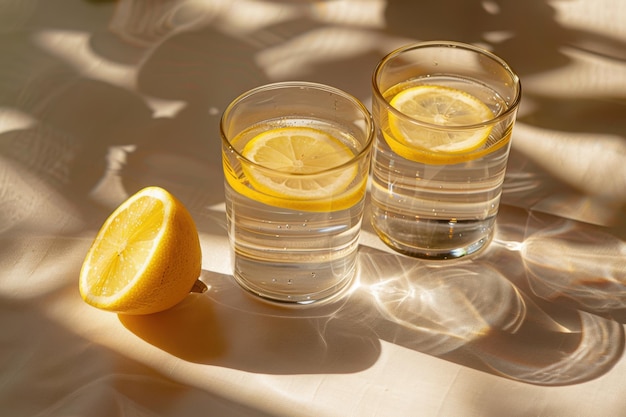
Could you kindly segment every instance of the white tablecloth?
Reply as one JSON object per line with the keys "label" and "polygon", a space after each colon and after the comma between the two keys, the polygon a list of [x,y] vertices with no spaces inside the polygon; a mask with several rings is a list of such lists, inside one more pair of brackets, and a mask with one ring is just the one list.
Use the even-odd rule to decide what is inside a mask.
{"label": "white tablecloth", "polygon": [[[480,416],[605,417],[626,416],[626,361],[624,357],[626,290],[626,3],[621,0],[440,1],[123,0],[2,0],[0,11],[0,415],[9,417],[236,416],[371,416],[476,417]],[[386,52],[405,43],[433,39],[457,40],[484,46],[506,59],[520,75],[524,90],[495,238],[487,252],[467,261],[434,266],[390,252],[364,223],[361,240],[359,278],[348,294],[333,304],[301,309],[276,308],[246,295],[232,280],[225,224],[218,122],[224,107],[243,90],[269,82],[297,79],[331,84],[353,94],[369,106],[371,69]],[[88,247],[105,218],[124,199],[147,184],[164,186],[184,202],[197,222],[202,244],[204,293],[191,295],[175,308],[152,316],[124,317],[94,309],[81,300],[77,287],[79,270]]]}

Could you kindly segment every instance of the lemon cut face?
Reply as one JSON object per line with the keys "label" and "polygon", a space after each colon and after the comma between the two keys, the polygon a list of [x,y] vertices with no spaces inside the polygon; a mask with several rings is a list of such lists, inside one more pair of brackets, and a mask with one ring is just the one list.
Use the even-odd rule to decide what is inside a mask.
{"label": "lemon cut face", "polygon": [[127,314],[149,314],[168,309],[181,301],[189,293],[201,273],[201,250],[195,223],[186,208],[170,193],[158,187],[148,187],[127,199],[112,213],[102,226],[86,256],[79,276],[79,290],[84,301],[93,306],[108,311]]}
{"label": "lemon cut face", "polygon": [[324,211],[350,207],[362,197],[365,183],[356,186],[353,184],[359,169],[357,163],[344,166],[355,157],[355,152],[337,138],[321,130],[309,127],[292,126],[272,129],[259,134],[247,143],[241,152],[243,156],[255,165],[243,163],[243,172],[253,189],[239,183],[231,183],[236,190],[259,202],[280,207],[310,211]]}
{"label": "lemon cut face", "polygon": [[[389,113],[389,130],[391,137],[386,135],[385,139],[393,151],[408,159],[428,163],[455,163],[476,158],[483,153],[474,153],[485,144],[491,132],[491,127],[480,125],[495,117],[490,108],[475,96],[458,89],[435,85],[421,85],[400,91],[390,100],[390,105],[416,121],[427,123],[428,127],[400,119],[392,113]],[[453,129],[456,127],[469,126],[478,125],[470,129]]]}

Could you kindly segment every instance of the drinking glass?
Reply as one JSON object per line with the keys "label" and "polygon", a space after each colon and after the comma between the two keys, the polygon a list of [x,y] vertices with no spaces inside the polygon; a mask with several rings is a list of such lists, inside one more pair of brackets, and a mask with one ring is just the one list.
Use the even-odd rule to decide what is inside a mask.
{"label": "drinking glass", "polygon": [[521,96],[521,85],[518,77],[500,57],[475,46],[454,42],[424,42],[399,48],[383,58],[374,71],[372,112],[376,125],[377,135],[373,148],[371,200],[372,204],[371,222],[379,237],[394,250],[415,257],[429,259],[453,259],[476,253],[488,244],[493,234],[511,142],[511,134]]}
{"label": "drinking glass", "polygon": [[225,109],[221,120],[222,156],[225,179],[226,210],[229,240],[232,248],[234,277],[243,288],[265,299],[288,303],[307,304],[331,298],[345,288],[355,275],[359,234],[362,221],[374,131],[371,115],[361,102],[347,93],[326,85],[304,82],[283,82],[258,87],[239,96]]}

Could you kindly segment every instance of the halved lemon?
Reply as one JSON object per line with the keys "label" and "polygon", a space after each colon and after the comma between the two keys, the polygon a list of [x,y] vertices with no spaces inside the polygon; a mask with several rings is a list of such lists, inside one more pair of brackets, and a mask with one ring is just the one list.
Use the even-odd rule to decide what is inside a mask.
{"label": "halved lemon", "polygon": [[246,185],[234,178],[229,178],[227,172],[227,180],[239,192],[259,202],[280,207],[311,211],[320,211],[335,210],[351,207],[363,196],[365,189],[365,181],[357,185],[352,184],[358,173],[358,164],[344,165],[355,157],[354,151],[337,138],[319,129],[301,126],[291,126],[272,129],[258,134],[245,145],[241,153],[245,158],[255,164],[243,162],[242,167],[245,176],[252,187]]}
{"label": "halved lemon", "polygon": [[[417,121],[417,123],[398,118],[395,114],[389,112],[389,133],[385,133],[385,138],[392,150],[407,159],[428,163],[455,163],[476,158],[481,153],[472,153],[484,145],[491,132],[491,127],[482,124],[492,119],[494,115],[490,108],[475,96],[458,89],[436,85],[420,85],[400,91],[390,100],[390,105],[402,113]],[[454,129],[463,126],[476,126],[472,128]],[[418,123],[423,121],[427,126]]]}
{"label": "halved lemon", "polygon": [[182,203],[164,189],[157,187],[148,187],[131,196],[116,209],[103,224],[86,256],[79,276],[79,290],[84,301],[93,306],[104,310],[128,314],[149,314],[168,309],[181,301],[191,291],[201,272],[201,252],[197,230],[193,219]]}

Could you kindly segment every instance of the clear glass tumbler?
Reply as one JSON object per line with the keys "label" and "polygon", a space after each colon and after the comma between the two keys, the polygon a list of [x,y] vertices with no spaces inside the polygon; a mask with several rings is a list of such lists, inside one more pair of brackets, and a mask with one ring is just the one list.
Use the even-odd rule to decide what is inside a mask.
{"label": "clear glass tumbler", "polygon": [[233,254],[234,277],[243,288],[265,299],[288,303],[308,304],[331,297],[345,288],[355,275],[358,242],[364,207],[374,129],[370,114],[360,101],[340,90],[325,85],[303,82],[284,82],[259,87],[243,94],[234,100],[223,113],[221,123],[222,148],[228,232]]}
{"label": "clear glass tumbler", "polygon": [[488,244],[493,234],[511,142],[511,135],[521,97],[521,85],[518,77],[504,61],[490,52],[474,46],[455,42],[425,42],[411,45],[395,50],[382,59],[374,71],[372,111],[377,130],[373,151],[371,198],[372,202],[371,222],[379,237],[389,246],[397,251],[411,256],[428,259],[453,259],[478,252]]}

